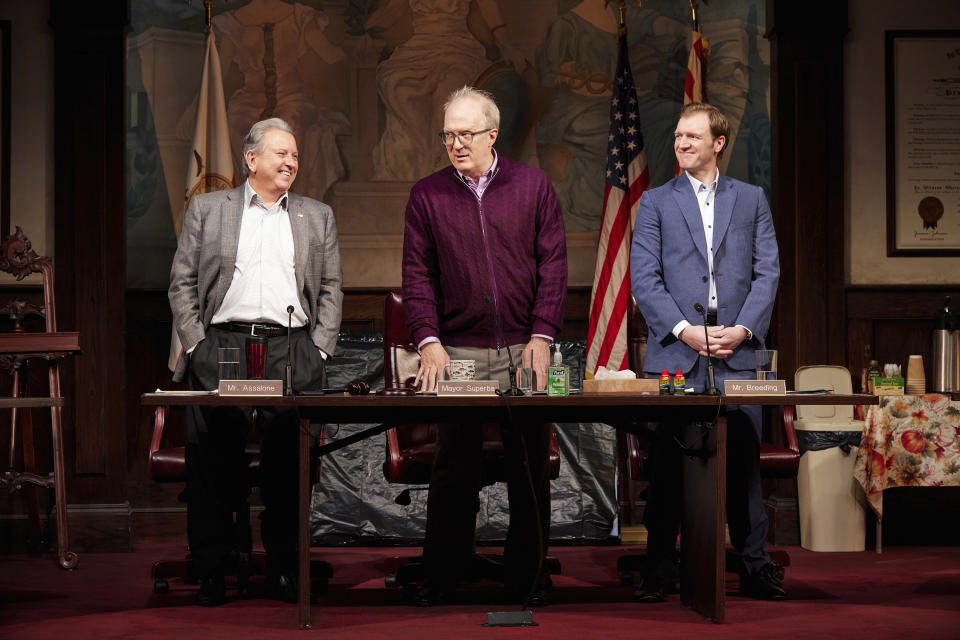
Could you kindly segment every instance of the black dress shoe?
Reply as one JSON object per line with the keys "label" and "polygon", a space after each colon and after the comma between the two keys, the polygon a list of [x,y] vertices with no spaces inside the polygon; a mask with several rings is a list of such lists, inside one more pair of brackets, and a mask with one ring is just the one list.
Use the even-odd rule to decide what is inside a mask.
{"label": "black dress shoe", "polygon": [[659,578],[643,578],[641,583],[634,593],[634,599],[639,602],[646,603],[658,603],[664,601],[666,595],[663,583]]}
{"label": "black dress shoe", "polygon": [[298,590],[296,581],[292,576],[281,574],[281,575],[269,578],[267,586],[267,596],[273,599],[280,600],[289,603],[298,603]]}
{"label": "black dress shoe", "polygon": [[445,589],[430,585],[426,585],[417,592],[412,600],[412,605],[420,607],[427,607],[449,603],[453,599],[454,593],[454,589]]}
{"label": "black dress shoe", "polygon": [[741,575],[739,587],[739,595],[756,599],[776,601],[786,599],[786,594],[782,584],[782,568],[771,562],[762,567],[757,573],[746,575]]}
{"label": "black dress shoe", "polygon": [[202,578],[200,582],[200,587],[195,600],[196,604],[200,606],[218,606],[226,603],[225,586],[225,580],[222,575]]}
{"label": "black dress shoe", "polygon": [[543,584],[538,584],[531,594],[526,597],[526,601],[524,604],[529,607],[544,607],[550,605],[550,586]]}
{"label": "black dress shoe", "polygon": [[543,574],[537,581],[536,585],[531,592],[530,580],[518,582],[511,582],[505,585],[503,592],[505,601],[512,604],[519,604],[529,607],[544,607],[550,604],[551,597],[552,581],[549,574]]}

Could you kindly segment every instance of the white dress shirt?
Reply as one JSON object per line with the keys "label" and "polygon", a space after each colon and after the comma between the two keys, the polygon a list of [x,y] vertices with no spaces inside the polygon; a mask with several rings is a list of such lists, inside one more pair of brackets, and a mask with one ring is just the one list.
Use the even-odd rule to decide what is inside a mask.
{"label": "white dress shirt", "polygon": [[[688,173],[684,172],[691,184],[698,201],[707,250],[709,285],[707,307],[708,312],[717,312],[717,292],[714,271],[713,235],[715,200],[719,176],[719,169],[717,169],[713,181],[709,184],[701,182]],[[679,339],[680,333],[690,324],[687,320],[683,319],[673,328],[672,333]],[[747,340],[753,337],[750,329],[737,324],[747,331]]]}
{"label": "white dress shirt", "polygon": [[294,243],[287,210],[289,197],[285,192],[269,210],[247,180],[244,187],[244,202],[237,254],[232,281],[221,306],[212,318],[212,325],[233,321],[244,322],[264,322],[288,326],[287,306],[293,305],[292,327],[301,327],[308,323],[308,318],[300,303],[296,285]]}

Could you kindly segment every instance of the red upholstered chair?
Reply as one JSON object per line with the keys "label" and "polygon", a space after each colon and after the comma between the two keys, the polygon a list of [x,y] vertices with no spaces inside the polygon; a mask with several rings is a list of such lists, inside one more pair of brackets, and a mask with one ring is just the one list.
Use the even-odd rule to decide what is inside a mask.
{"label": "red upholstered chair", "polygon": [[[760,457],[760,469],[763,478],[795,478],[798,472],[800,455],[797,438],[794,428],[792,407],[783,407],[783,443],[761,442]],[[647,458],[645,446],[645,424],[630,425],[629,430],[621,429],[618,438],[622,468],[626,471],[628,488],[626,492],[629,499],[629,509],[633,511],[635,482],[646,479],[645,463]],[[628,359],[631,370],[638,372],[642,371],[648,336],[648,326],[631,295],[628,306]],[[634,555],[623,555],[618,560],[618,569],[621,573],[621,583],[626,584],[633,582],[633,572],[640,570],[642,557]],[[774,560],[782,566],[790,566],[789,554],[778,550],[770,553]],[[726,563],[728,572],[736,572],[736,554],[728,551]]]}
{"label": "red upholstered chair", "polygon": [[[431,469],[436,450],[437,424],[400,424],[386,432],[387,449],[383,470],[387,483],[422,485],[429,485]],[[419,354],[409,332],[401,292],[393,291],[386,296],[384,314],[384,329],[383,336],[385,393],[410,393],[419,367]],[[483,451],[484,460],[482,482],[487,485],[505,480],[503,447],[498,424],[484,425]],[[387,575],[386,586],[407,586],[422,579],[422,566],[417,558],[412,558],[409,564],[399,567],[397,574]],[[474,569],[478,577],[502,579],[502,565],[478,553]],[[560,453],[554,424],[552,425],[550,444],[550,479],[559,477]],[[548,558],[548,570],[554,574],[560,573],[559,562],[554,558]],[[403,492],[397,503],[407,503]]]}

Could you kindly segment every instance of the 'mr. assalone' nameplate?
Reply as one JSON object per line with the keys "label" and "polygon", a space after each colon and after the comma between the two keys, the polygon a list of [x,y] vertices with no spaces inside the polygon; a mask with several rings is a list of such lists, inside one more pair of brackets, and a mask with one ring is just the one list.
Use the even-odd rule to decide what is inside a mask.
{"label": "'mr. assalone' nameplate", "polygon": [[724,380],[724,394],[733,396],[736,395],[786,395],[786,385],[784,380]]}
{"label": "'mr. assalone' nameplate", "polygon": [[446,381],[438,381],[437,386],[437,395],[496,395],[499,388],[499,383],[495,380],[448,380]]}
{"label": "'mr. assalone' nameplate", "polygon": [[252,379],[250,380],[220,380],[218,389],[220,396],[283,396],[283,380],[270,380]]}

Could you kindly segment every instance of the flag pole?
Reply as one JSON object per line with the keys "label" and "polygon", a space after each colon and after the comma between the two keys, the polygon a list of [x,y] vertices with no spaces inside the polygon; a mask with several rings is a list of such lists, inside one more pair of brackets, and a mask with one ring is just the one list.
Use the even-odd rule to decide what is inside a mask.
{"label": "flag pole", "polygon": [[209,33],[209,32],[212,27],[212,8],[213,0],[204,0],[206,10],[205,27],[205,33]]}
{"label": "flag pole", "polygon": [[689,0],[689,4],[691,11],[692,23],[692,27],[693,31],[700,32],[700,27],[697,16],[697,0]]}

